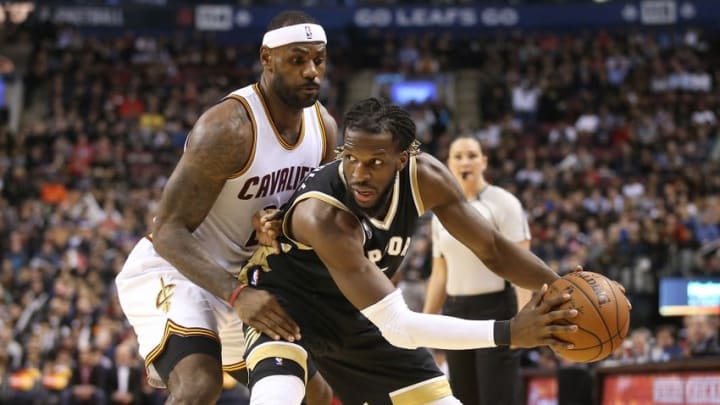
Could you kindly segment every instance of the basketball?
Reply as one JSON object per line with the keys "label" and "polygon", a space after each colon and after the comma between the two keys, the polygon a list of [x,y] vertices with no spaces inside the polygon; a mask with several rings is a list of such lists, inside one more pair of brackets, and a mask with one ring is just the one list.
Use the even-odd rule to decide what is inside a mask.
{"label": "basketball", "polygon": [[630,320],[630,309],[625,295],[615,282],[600,274],[587,271],[580,271],[567,274],[550,285],[543,299],[550,299],[564,293],[569,293],[572,299],[555,309],[576,309],[579,313],[573,321],[578,327],[577,332],[556,334],[555,337],[575,345],[572,349],[559,349],[553,348],[557,354],[566,359],[584,363],[600,361],[612,354],[622,343],[628,332]]}

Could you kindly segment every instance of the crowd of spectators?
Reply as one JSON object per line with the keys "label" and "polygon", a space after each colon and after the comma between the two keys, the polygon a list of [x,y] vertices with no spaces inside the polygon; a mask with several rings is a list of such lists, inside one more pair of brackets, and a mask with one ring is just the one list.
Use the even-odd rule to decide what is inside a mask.
{"label": "crowd of spectators", "polygon": [[[459,121],[453,129],[435,133],[428,150],[443,160],[450,140],[455,133],[474,133],[480,138],[490,159],[487,178],[517,195],[526,209],[533,236],[533,250],[561,274],[570,270],[579,263],[622,282],[634,300],[634,314],[641,323],[654,322],[658,278],[666,276],[720,276],[720,141],[717,122],[720,101],[717,39],[700,37],[696,31],[676,33],[639,33],[616,35],[597,33],[590,35],[516,35],[478,40],[479,54],[469,59],[478,60],[481,128],[471,128]],[[414,260],[425,265],[416,272],[427,275],[429,260]],[[421,254],[429,254],[424,242]],[[429,115],[434,123],[438,115]]]}
{"label": "crowd of spectators", "polygon": [[[513,35],[471,40],[444,35],[414,39],[383,38],[383,47],[330,48],[331,65],[321,98],[338,119],[345,105],[345,82],[361,49],[368,49],[364,59],[380,72],[395,69],[409,75],[431,75],[471,64],[479,69],[480,128],[473,128],[452,116],[452,107],[441,102],[410,106],[426,150],[444,160],[452,135],[473,131],[482,141],[491,160],[487,178],[519,196],[528,212],[534,251],[561,274],[580,264],[623,282],[633,302],[634,330],[627,344],[608,361],[656,361],[717,351],[717,318],[688,318],[685,324],[659,327],[653,315],[658,277],[669,275],[720,275],[720,144],[718,134],[720,55],[715,38],[685,30],[681,33],[650,32],[616,35],[597,33],[582,35]],[[24,112],[17,132],[2,124],[0,132],[0,402],[14,400],[27,403],[162,403],[163,393],[146,385],[133,334],[121,313],[112,281],[133,244],[148,231],[153,209],[167,177],[179,156],[188,130],[201,113],[228,92],[254,80],[259,71],[254,45],[220,46],[201,37],[156,39],[127,36],[104,41],[83,36],[72,27],[45,27],[41,30],[1,29],[0,53],[15,55],[12,79],[24,81]],[[429,229],[425,221],[405,263],[404,283],[417,309],[430,265]],[[532,364],[551,367],[558,359],[542,349],[527,356]],[[225,398],[238,398],[243,394],[228,380]]]}

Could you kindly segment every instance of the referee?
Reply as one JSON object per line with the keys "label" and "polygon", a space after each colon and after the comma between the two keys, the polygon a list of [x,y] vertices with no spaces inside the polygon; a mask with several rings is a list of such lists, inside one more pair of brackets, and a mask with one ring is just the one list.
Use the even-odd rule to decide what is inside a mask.
{"label": "referee", "polygon": [[[514,287],[508,282],[493,273],[467,248],[449,234],[437,219],[432,219],[433,262],[432,273],[429,279],[424,313],[440,313],[444,307],[444,314],[469,319],[509,319],[531,298],[531,291]],[[455,138],[449,149],[448,166],[460,184],[466,197],[485,219],[505,237],[529,250],[531,238],[527,221],[521,203],[515,196],[503,189],[488,183],[483,174],[487,166],[487,158],[483,153],[479,141],[470,135]],[[464,405],[499,404],[515,405],[520,403],[516,390],[519,385],[519,356],[507,347],[498,348],[456,351],[447,351],[447,359],[450,383],[454,394]]]}

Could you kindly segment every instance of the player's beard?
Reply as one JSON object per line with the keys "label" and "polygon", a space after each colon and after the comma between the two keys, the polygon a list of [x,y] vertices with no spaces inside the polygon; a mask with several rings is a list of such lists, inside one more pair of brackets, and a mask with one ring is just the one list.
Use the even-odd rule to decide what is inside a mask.
{"label": "player's beard", "polygon": [[318,98],[317,96],[313,97],[301,98],[297,92],[293,92],[291,88],[283,79],[281,75],[276,75],[272,83],[272,88],[275,93],[285,104],[294,109],[301,109],[309,107],[316,103]]}
{"label": "player's beard", "polygon": [[350,208],[354,211],[363,213],[367,218],[376,218],[382,215],[387,210],[388,202],[391,198],[395,176],[393,176],[391,180],[386,186],[383,192],[380,194],[378,199],[374,205],[366,208],[359,205],[353,196],[352,197],[353,190],[349,187],[347,191],[352,196],[348,199],[351,206]]}

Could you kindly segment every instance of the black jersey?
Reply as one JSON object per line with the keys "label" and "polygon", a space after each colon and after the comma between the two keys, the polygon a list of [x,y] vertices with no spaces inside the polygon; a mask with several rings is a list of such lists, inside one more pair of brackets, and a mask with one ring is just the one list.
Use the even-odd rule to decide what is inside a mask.
{"label": "black jersey", "polygon": [[[344,404],[351,405],[369,404],[376,405],[390,405],[394,403],[427,403],[451,395],[450,388],[427,349],[406,350],[390,345],[372,323],[344,297],[322,262],[312,249],[284,236],[279,238],[282,253],[266,255],[268,250],[263,248],[250,261],[261,266],[249,266],[248,280],[252,285],[270,291],[300,327],[303,339],[295,343],[305,348],[311,356],[312,360]],[[398,173],[394,182],[387,215],[381,220],[368,218],[358,210],[353,210],[352,196],[345,184],[341,161],[335,161],[312,172],[283,209],[291,210],[302,200],[315,198],[355,215],[364,228],[364,250],[367,257],[376,264],[389,278],[393,275],[407,253],[416,222],[423,209],[418,193],[415,157],[411,157],[405,169]],[[250,370],[251,384],[269,373],[303,375],[275,359],[284,356],[285,346],[276,344],[268,337],[246,326],[246,358],[253,359],[263,358],[272,360]],[[261,347],[265,348],[260,351],[255,354],[254,350]],[[409,397],[401,401],[400,396]]]}
{"label": "black jersey", "polygon": [[[383,219],[369,218],[353,206],[351,191],[347,188],[342,170],[342,161],[338,160],[321,167],[310,173],[283,209],[291,212],[299,201],[315,198],[356,215],[364,230],[364,250],[367,258],[373,262],[390,278],[395,273],[408,251],[416,223],[423,209],[419,198],[416,175],[416,157],[411,157],[405,168],[397,174],[393,184],[387,214]],[[286,307],[295,319],[306,319],[315,326],[324,340],[330,335],[353,333],[373,327],[368,321],[343,295],[332,279],[328,270],[313,249],[295,241],[286,235],[279,238],[282,253],[268,256],[266,260],[270,271],[264,274],[255,273],[250,278],[250,283],[274,293]],[[320,306],[310,320],[305,308]],[[306,331],[310,325],[299,325]]]}

